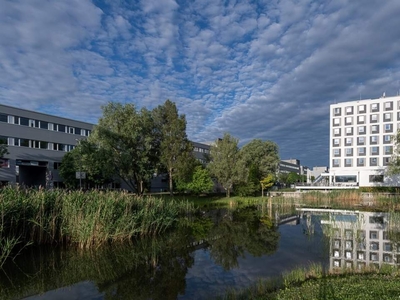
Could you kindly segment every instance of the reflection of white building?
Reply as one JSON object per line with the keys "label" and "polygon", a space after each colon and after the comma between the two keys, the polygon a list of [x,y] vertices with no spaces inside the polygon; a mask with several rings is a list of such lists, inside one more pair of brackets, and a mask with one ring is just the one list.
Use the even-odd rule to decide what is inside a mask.
{"label": "reflection of white building", "polygon": [[390,240],[388,232],[389,230],[390,215],[387,213],[340,211],[331,210],[329,213],[329,219],[320,221],[325,228],[324,232],[328,234],[330,238],[330,269],[341,268],[354,268],[361,269],[367,266],[372,266],[379,267],[383,264],[395,265],[400,263],[400,245]]}
{"label": "reflection of white building", "polygon": [[393,138],[400,126],[400,96],[393,97],[346,102],[330,105],[330,169],[329,180],[330,184],[348,185],[371,186],[396,186],[400,185],[399,178],[392,178],[385,176],[384,172],[390,161],[393,150]]}

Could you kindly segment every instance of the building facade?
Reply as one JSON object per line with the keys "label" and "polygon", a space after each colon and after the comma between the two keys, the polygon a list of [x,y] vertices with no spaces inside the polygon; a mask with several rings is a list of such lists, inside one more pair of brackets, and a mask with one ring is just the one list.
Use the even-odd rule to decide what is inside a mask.
{"label": "building facade", "polygon": [[89,136],[93,128],[93,124],[73,120],[35,112],[8,106],[0,105],[0,138],[3,143],[7,145],[9,154],[3,159],[0,171],[0,179],[3,185],[8,183],[13,184],[18,183],[22,185],[33,186],[60,186],[62,181],[58,173],[58,168],[65,153],[72,150],[76,146],[80,139],[84,139]]}
{"label": "building facade", "polygon": [[[13,184],[17,184],[37,187],[41,186],[49,188],[63,186],[62,179],[59,174],[58,170],[64,155],[68,152],[75,148],[79,141],[88,137],[93,129],[94,124],[64,118],[4,105],[0,105],[0,141],[6,145],[9,153],[2,158],[0,162],[0,185]],[[166,174],[161,174],[154,177],[151,184],[153,192],[168,191],[168,178]],[[205,157],[210,151],[210,145],[193,142],[194,149],[193,153],[196,159],[203,163],[207,162]],[[127,188],[122,182],[120,188]]]}
{"label": "building facade", "polygon": [[394,177],[389,177],[384,174],[391,159],[393,153],[394,145],[393,138],[400,126],[400,96],[395,97],[384,97],[377,99],[371,99],[339,103],[330,105],[330,166],[329,181],[331,185],[387,186],[399,186],[400,182],[398,176]]}
{"label": "building facade", "polygon": [[322,224],[329,227],[326,231],[329,235],[330,241],[330,270],[341,269],[345,268],[352,269],[363,269],[369,266],[378,269],[384,264],[395,266],[399,266],[400,262],[400,246],[391,238],[398,233],[398,227],[393,228],[390,219],[390,214],[386,213],[350,211],[329,212],[329,220],[321,220]]}

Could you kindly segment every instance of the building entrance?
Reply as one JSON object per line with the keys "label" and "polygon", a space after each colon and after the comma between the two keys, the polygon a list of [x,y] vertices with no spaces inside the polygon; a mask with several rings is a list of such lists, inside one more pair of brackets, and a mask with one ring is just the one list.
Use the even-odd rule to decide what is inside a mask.
{"label": "building entrance", "polygon": [[18,170],[17,175],[17,183],[29,187],[40,187],[38,186],[46,187],[46,174],[48,162],[29,161],[25,161],[17,160],[17,166]]}

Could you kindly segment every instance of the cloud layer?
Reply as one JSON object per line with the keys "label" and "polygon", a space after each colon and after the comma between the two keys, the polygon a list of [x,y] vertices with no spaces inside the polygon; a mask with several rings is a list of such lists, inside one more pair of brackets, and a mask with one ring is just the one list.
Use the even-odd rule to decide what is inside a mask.
{"label": "cloud layer", "polygon": [[291,0],[255,1],[186,1],[180,0],[134,1],[114,0],[94,1],[83,0],[51,1],[40,0],[24,1],[0,0],[0,73],[0,103],[77,119],[95,123],[101,114],[101,106],[110,101],[131,102],[151,109],[169,99],[176,102],[181,113],[186,113],[189,138],[195,141],[212,141],[228,132],[240,139],[243,144],[254,138],[278,142],[282,159],[297,157],[305,166],[328,165],[329,125],[329,105],[335,102],[378,97],[385,91],[387,96],[397,95],[400,83],[400,17],[400,2],[396,0],[334,1]]}

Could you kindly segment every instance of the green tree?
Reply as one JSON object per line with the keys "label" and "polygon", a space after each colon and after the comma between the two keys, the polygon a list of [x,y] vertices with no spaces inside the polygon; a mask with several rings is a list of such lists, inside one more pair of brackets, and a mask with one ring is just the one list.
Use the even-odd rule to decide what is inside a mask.
{"label": "green tree", "polygon": [[85,140],[81,140],[78,146],[73,150],[76,154],[75,158],[77,159],[80,166],[80,170],[86,173],[86,180],[88,184],[92,184],[97,186],[101,186],[109,183],[113,181],[113,177],[115,173],[112,162],[112,154],[104,148],[100,148],[93,143],[89,141]]}
{"label": "green tree", "polygon": [[286,188],[286,186],[288,183],[288,178],[289,174],[288,173],[284,173],[282,172],[278,174],[278,179],[279,183],[283,184]]}
{"label": "green tree", "polygon": [[275,176],[271,174],[268,175],[260,181],[261,188],[262,192],[262,197],[264,197],[264,190],[266,189],[267,191],[274,185],[275,181]]}
{"label": "green tree", "polygon": [[258,139],[254,139],[250,142],[241,148],[241,156],[243,160],[246,167],[255,166],[258,168],[257,173],[258,178],[258,182],[269,174],[276,174],[277,169],[280,158],[279,157],[277,144],[269,140],[265,141]]}
{"label": "green tree", "polygon": [[294,172],[290,172],[288,175],[287,179],[287,183],[289,184],[293,184],[299,181],[300,176],[296,173]]}
{"label": "green tree", "polygon": [[247,180],[241,182],[234,187],[235,193],[236,194],[240,196],[254,196],[260,190],[259,177],[259,169],[257,165],[251,164],[248,170],[248,173]]}
{"label": "green tree", "polygon": [[79,181],[76,177],[76,172],[78,171],[86,173],[86,177],[84,180],[84,184],[88,187],[103,185],[112,182],[114,173],[112,166],[111,158],[110,154],[103,149],[86,140],[81,140],[77,146],[63,157],[59,172],[64,181],[64,184],[69,188],[76,188]]}
{"label": "green tree", "polygon": [[173,181],[176,174],[180,172],[180,169],[185,168],[185,163],[192,155],[193,148],[191,142],[187,139],[186,130],[186,120],[184,115],[179,115],[175,103],[167,99],[163,106],[158,106],[153,112],[154,117],[159,131],[160,143],[160,162],[167,171],[169,176],[169,186],[170,194],[173,195]]}
{"label": "green tree", "polygon": [[213,188],[214,184],[207,169],[200,165],[200,166],[195,167],[192,180],[187,186],[188,189],[193,192],[197,194],[210,192]]}
{"label": "green tree", "polygon": [[76,172],[79,168],[77,156],[77,153],[74,149],[63,156],[60,167],[59,168],[59,173],[62,178],[64,183],[67,188],[76,188],[78,183],[78,181],[76,178]]}
{"label": "green tree", "polygon": [[99,122],[88,139],[98,147],[105,149],[111,155],[111,162],[117,176],[133,190],[142,195],[145,188],[156,171],[159,164],[160,144],[160,137],[157,133],[157,129],[151,112],[144,108],[138,112],[133,104],[124,104],[110,102],[103,109],[103,115],[99,120]]}
{"label": "green tree", "polygon": [[243,179],[245,175],[244,171],[240,167],[240,153],[238,147],[238,139],[234,138],[230,134],[226,133],[222,139],[217,140],[211,148],[210,153],[211,161],[208,165],[210,172],[218,181],[226,191],[226,196],[230,198],[230,192],[234,184],[238,183]]}

